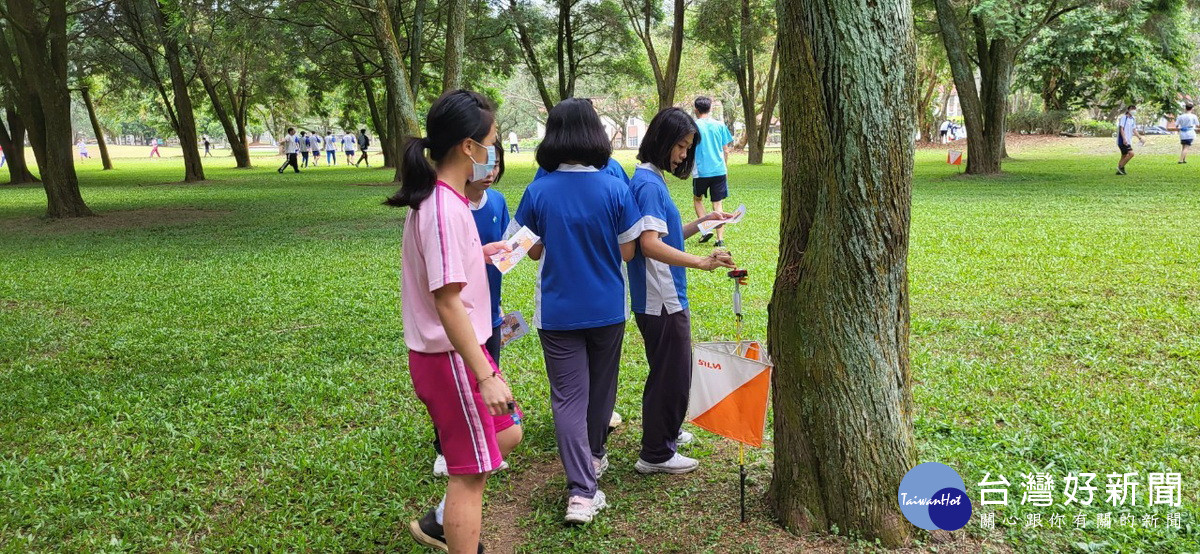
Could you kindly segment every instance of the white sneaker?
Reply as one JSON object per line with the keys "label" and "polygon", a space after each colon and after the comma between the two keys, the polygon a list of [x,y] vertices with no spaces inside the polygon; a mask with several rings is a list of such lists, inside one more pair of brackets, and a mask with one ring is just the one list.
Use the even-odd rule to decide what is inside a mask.
{"label": "white sneaker", "polygon": [[603,456],[605,457],[599,458],[592,457],[592,463],[597,481],[606,472],[609,467],[609,461],[607,455]]}
{"label": "white sneaker", "polygon": [[676,442],[677,446],[681,446],[686,445],[691,443],[695,438],[693,434],[685,430],[681,429],[677,438]]}
{"label": "white sneaker", "polygon": [[449,477],[447,461],[443,455],[439,454],[436,458],[433,467],[433,474],[437,477]]}
{"label": "white sneaker", "polygon": [[611,428],[616,428],[623,424],[623,419],[621,415],[614,411],[611,416],[609,426]]}
{"label": "white sneaker", "polygon": [[699,464],[697,460],[677,453],[670,459],[661,463],[649,463],[639,458],[635,466],[636,471],[643,474],[661,473],[674,474],[683,474],[691,472],[697,469]]}
{"label": "white sneaker", "polygon": [[[447,463],[444,455],[438,455],[434,462],[433,471],[434,476],[439,477],[447,477],[449,476]],[[493,471],[493,473],[503,471],[509,469],[509,465],[507,461],[502,461],[501,465]]]}
{"label": "white sneaker", "polygon": [[594,517],[603,509],[607,506],[605,494],[601,491],[597,490],[594,498],[590,499],[579,496],[572,496],[569,500],[565,518],[565,522],[579,524],[591,522]]}

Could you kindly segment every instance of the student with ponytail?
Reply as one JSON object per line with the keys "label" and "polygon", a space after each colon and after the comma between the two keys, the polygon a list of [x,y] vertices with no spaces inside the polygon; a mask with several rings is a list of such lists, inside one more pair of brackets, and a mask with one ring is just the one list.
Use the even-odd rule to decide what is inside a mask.
{"label": "student with ponytail", "polygon": [[458,90],[444,93],[431,107],[426,118],[427,137],[410,140],[403,151],[401,189],[384,203],[408,209],[403,235],[401,301],[409,370],[415,392],[427,408],[439,436],[448,467],[449,481],[443,501],[409,526],[417,542],[454,553],[483,552],[480,541],[482,497],[487,475],[503,464],[503,458],[521,441],[520,415],[510,389],[484,346],[491,336],[490,297],[484,259],[507,248],[503,243],[482,244],[464,193],[468,182],[487,177],[495,163],[496,128],[493,109],[487,98],[470,91]]}
{"label": "student with ponytail", "polygon": [[549,111],[545,137],[536,151],[537,164],[548,173],[527,186],[513,219],[541,237],[541,243],[530,250],[529,256],[540,261],[533,325],[538,329],[551,389],[551,399],[557,443],[568,484],[567,523],[588,523],[607,504],[605,494],[597,488],[597,480],[607,467],[606,442],[615,401],[617,377],[626,318],[625,285],[621,264],[633,256],[635,243],[641,233],[641,216],[625,181],[602,171],[610,161],[611,145],[595,110],[587,99],[568,98]]}

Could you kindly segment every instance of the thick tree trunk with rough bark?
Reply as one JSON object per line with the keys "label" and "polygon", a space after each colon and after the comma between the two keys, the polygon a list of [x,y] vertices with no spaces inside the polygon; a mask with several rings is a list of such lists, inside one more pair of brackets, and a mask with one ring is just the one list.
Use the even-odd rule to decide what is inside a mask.
{"label": "thick tree trunk with rough bark", "polygon": [[90,94],[89,87],[85,86],[80,88],[81,96],[87,110],[94,134],[96,136],[98,149],[100,153],[102,162],[102,166],[104,170],[109,170],[113,169],[110,157],[108,151],[103,130],[98,120]]}
{"label": "thick tree trunk with rough bark", "polygon": [[193,106],[188,88],[187,79],[182,67],[181,57],[182,49],[172,27],[168,25],[167,17],[160,2],[156,1],[150,3],[162,42],[166,62],[172,87],[172,99],[174,110],[173,126],[179,138],[184,160],[185,175],[184,182],[204,181],[205,177],[198,142]]}
{"label": "thick tree trunk with rough bark", "polygon": [[911,381],[908,352],[909,325],[907,259],[915,124],[912,110],[915,71],[912,14],[910,0],[781,0],[779,11],[783,164],[781,250],[769,313],[768,338],[774,363],[775,459],[770,494],[775,513],[789,531],[856,533],[890,546],[909,544],[914,530],[899,511],[896,489],[914,461]]}
{"label": "thick tree trunk with rough bark", "polygon": [[8,184],[16,185],[40,182],[38,178],[31,173],[26,158],[24,146],[25,138],[25,125],[15,111],[6,108],[7,126],[0,120],[0,145],[6,158],[5,166],[9,172],[10,179]]}

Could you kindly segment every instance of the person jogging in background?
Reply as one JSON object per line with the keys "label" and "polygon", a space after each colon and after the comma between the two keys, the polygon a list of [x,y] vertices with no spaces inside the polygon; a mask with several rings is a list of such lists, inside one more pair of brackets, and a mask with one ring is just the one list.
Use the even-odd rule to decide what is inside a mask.
{"label": "person jogging in background", "polygon": [[509,153],[519,153],[520,151],[518,134],[514,131],[511,131],[508,135],[508,139],[510,147]]}
{"label": "person jogging in background", "polygon": [[160,141],[156,138],[150,138],[150,144],[152,147],[149,157],[154,157],[156,156],[161,158],[161,154],[159,152],[159,147]]}
{"label": "person jogging in background", "polygon": [[203,144],[205,152],[204,153],[204,157],[211,157],[211,141],[208,135],[204,134],[202,137]]}
{"label": "person jogging in background", "polygon": [[89,158],[89,154],[87,146],[85,139],[81,137],[77,144],[79,157],[81,161],[86,158]]}
{"label": "person jogging in background", "polygon": [[296,174],[300,172],[297,160],[297,154],[299,153],[301,145],[299,138],[295,133],[295,129],[289,127],[285,136],[281,140],[281,147],[282,151],[285,156],[285,161],[278,169],[278,173],[283,173],[285,168],[290,165]]}
{"label": "person jogging in background", "polygon": [[1181,147],[1181,152],[1178,164],[1183,164],[1187,163],[1187,153],[1195,138],[1196,134],[1196,127],[1200,125],[1200,119],[1193,113],[1194,105],[1190,102],[1185,104],[1185,113],[1179,116],[1176,122],[1179,132]]}
{"label": "person jogging in background", "polygon": [[1137,109],[1135,105],[1129,105],[1124,113],[1118,119],[1118,126],[1117,142],[1121,155],[1116,174],[1119,175],[1126,175],[1125,166],[1134,156],[1132,140],[1136,135],[1140,144],[1144,145],[1145,141],[1141,133],[1137,131],[1135,114]]}

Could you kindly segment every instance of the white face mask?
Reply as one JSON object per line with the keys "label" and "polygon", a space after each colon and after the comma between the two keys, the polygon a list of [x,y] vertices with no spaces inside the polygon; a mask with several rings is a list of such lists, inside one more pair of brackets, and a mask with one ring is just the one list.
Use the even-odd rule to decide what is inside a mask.
{"label": "white face mask", "polygon": [[473,165],[472,182],[485,179],[495,168],[497,155],[494,146],[485,146],[480,143],[472,141],[487,149],[487,159],[486,163],[480,163],[476,162],[472,159]]}

